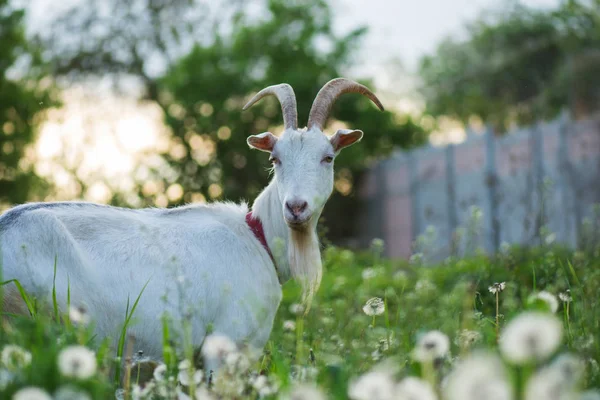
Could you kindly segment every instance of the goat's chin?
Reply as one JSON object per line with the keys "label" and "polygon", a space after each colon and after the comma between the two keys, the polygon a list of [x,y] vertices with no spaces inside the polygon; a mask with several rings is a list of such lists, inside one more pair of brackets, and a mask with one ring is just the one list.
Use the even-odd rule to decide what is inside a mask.
{"label": "goat's chin", "polygon": [[306,219],[301,221],[291,220],[286,219],[286,223],[288,227],[292,230],[299,232],[307,232],[311,227],[311,216]]}
{"label": "goat's chin", "polygon": [[319,244],[316,232],[306,223],[304,229],[298,229],[292,228],[290,231],[290,242],[288,246],[288,255],[292,276],[299,281],[303,289],[303,301],[306,307],[306,311],[310,310],[310,305],[314,294],[317,290],[320,284],[322,273],[322,267]]}

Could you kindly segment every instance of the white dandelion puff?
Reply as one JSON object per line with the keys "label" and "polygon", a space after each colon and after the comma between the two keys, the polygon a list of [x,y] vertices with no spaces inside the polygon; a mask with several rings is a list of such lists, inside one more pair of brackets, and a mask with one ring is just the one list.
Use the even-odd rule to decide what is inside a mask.
{"label": "white dandelion puff", "polygon": [[463,360],[459,361],[445,381],[443,389],[446,400],[477,400],[482,399],[505,400],[513,400],[512,389],[502,362],[497,356],[489,353],[476,352]]}
{"label": "white dandelion puff", "polygon": [[300,385],[293,388],[286,394],[281,398],[284,400],[327,400],[324,394],[321,390],[314,386],[304,384],[306,385]]}
{"label": "white dandelion puff", "polygon": [[371,371],[359,377],[349,385],[348,392],[349,397],[353,400],[392,400],[394,397],[394,383],[390,376],[387,373],[378,371]]}
{"label": "white dandelion puff", "polygon": [[11,400],[52,400],[52,397],[44,390],[40,388],[34,387],[25,387],[16,392],[13,396]]}
{"label": "white dandelion puff", "polygon": [[565,380],[558,368],[546,367],[540,370],[528,380],[525,389],[525,400],[537,400],[544,399],[551,400],[555,399],[559,400],[566,399],[574,399],[575,391],[571,382]]}
{"label": "white dandelion puff", "polygon": [[493,294],[499,293],[505,290],[506,284],[505,282],[498,282],[500,283],[495,283],[492,285],[488,287],[489,292]]}
{"label": "white dandelion puff", "polygon": [[287,331],[295,331],[296,329],[296,324],[294,321],[290,320],[286,320],[283,324],[283,329]]}
{"label": "white dandelion puff", "polygon": [[578,383],[584,377],[585,371],[585,365],[583,360],[574,354],[564,353],[558,356],[550,365],[549,367],[556,371],[561,377],[564,382],[568,382],[574,385]]}
{"label": "white dandelion puff", "polygon": [[289,309],[292,314],[295,315],[301,315],[304,311],[304,307],[300,304],[296,303],[292,303],[294,304],[291,304]]}
{"label": "white dandelion puff", "polygon": [[558,310],[559,303],[555,295],[549,292],[545,291],[540,291],[540,292],[529,297],[529,301],[532,302],[538,300],[544,303],[553,314]]}
{"label": "white dandelion puff", "polygon": [[383,239],[379,238],[374,238],[371,242],[371,246],[370,246],[373,251],[377,253],[381,253],[383,250],[385,246],[385,243]]}
{"label": "white dandelion puff", "polygon": [[383,314],[385,310],[385,304],[383,300],[380,298],[376,297],[368,300],[364,306],[363,305],[363,310],[366,315],[370,316],[374,316]]}
{"label": "white dandelion puff", "polygon": [[259,391],[268,385],[268,380],[266,376],[262,375],[259,375],[255,377],[251,377],[249,382],[252,387],[253,387],[255,391]]}
{"label": "white dandelion puff", "polygon": [[11,371],[15,371],[27,367],[31,362],[32,357],[31,353],[17,345],[6,345],[2,350],[0,357],[1,362],[3,366],[7,369]]}
{"label": "white dandelion puff", "polygon": [[247,372],[250,367],[250,362],[246,356],[239,352],[236,351],[228,353],[225,357],[225,364],[231,373],[243,373]]}
{"label": "white dandelion puff", "polygon": [[559,295],[558,296],[561,301],[565,303],[569,303],[573,300],[569,289],[568,289],[563,292],[559,293]]}
{"label": "white dandelion puff", "polygon": [[437,288],[434,283],[433,284],[430,280],[424,279],[419,279],[415,284],[415,291],[425,293],[430,292],[434,292],[438,289]]}
{"label": "white dandelion puff", "polygon": [[377,276],[377,271],[373,268],[367,268],[363,270],[361,275],[363,280],[368,280],[373,278]]}
{"label": "white dandelion puff", "polygon": [[202,353],[206,358],[211,359],[223,359],[230,353],[236,351],[237,348],[234,342],[228,337],[224,335],[218,334],[211,334],[205,338],[204,342],[202,346]]}
{"label": "white dandelion puff", "polygon": [[482,339],[481,333],[477,331],[466,329],[462,329],[455,339],[455,343],[462,348],[468,348]]}
{"label": "white dandelion puff", "polygon": [[157,382],[161,382],[165,381],[166,374],[167,370],[167,366],[164,364],[160,364],[154,369],[153,373],[153,377]]}
{"label": "white dandelion puff", "polygon": [[188,370],[192,368],[192,364],[190,360],[188,359],[184,359],[186,360],[182,360],[178,365],[178,369],[181,371],[184,370]]}
{"label": "white dandelion puff", "polygon": [[86,309],[82,306],[76,307],[72,305],[69,309],[69,319],[73,324],[85,326],[89,324],[91,320],[91,318]]}
{"label": "white dandelion puff", "polygon": [[189,386],[193,383],[197,385],[201,383],[203,379],[203,370],[197,370],[195,371],[191,368],[187,368],[189,369],[180,370],[178,374],[178,381],[184,386]]}
{"label": "white dandelion puff", "polygon": [[407,377],[396,385],[394,400],[411,400],[415,399],[422,400],[438,400],[435,392],[429,383],[423,380],[413,377]]}
{"label": "white dandelion puff", "polygon": [[61,386],[54,394],[54,400],[92,400],[92,398],[89,394],[82,390],[72,386]]}
{"label": "white dandelion puff", "polygon": [[521,314],[509,322],[501,334],[499,343],[500,351],[507,360],[515,364],[523,364],[532,361],[542,361],[546,359],[556,350],[560,343],[562,338],[562,326],[561,321],[554,316],[546,313],[534,312],[527,312]]}
{"label": "white dandelion puff", "polygon": [[76,345],[67,347],[60,352],[58,356],[58,364],[59,370],[63,376],[81,379],[86,379],[90,378],[95,374],[97,365],[96,357],[94,352],[83,346]]}
{"label": "white dandelion puff", "polygon": [[445,357],[449,351],[450,345],[448,336],[441,332],[436,330],[426,333],[418,338],[417,343],[412,353],[413,359],[420,362],[430,362]]}

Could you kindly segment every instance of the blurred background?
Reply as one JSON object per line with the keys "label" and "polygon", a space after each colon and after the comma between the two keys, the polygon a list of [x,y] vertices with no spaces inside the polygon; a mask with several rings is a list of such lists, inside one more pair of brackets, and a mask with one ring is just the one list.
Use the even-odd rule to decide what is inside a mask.
{"label": "blurred background", "polygon": [[282,121],[278,102],[269,98],[245,113],[240,109],[252,93],[272,84],[288,82],[296,92],[300,122],[305,125],[311,103],[322,84],[341,75],[370,86],[387,108],[383,114],[358,95],[346,95],[336,103],[327,131],[346,126],[365,130],[362,143],[347,149],[336,161],[335,191],[325,210],[320,228],[324,242],[353,247],[366,246],[375,236],[385,239],[387,255],[404,258],[418,253],[417,245],[437,248],[440,255],[457,253],[456,237],[474,222],[473,235],[484,249],[497,250],[505,243],[544,243],[552,239],[576,244],[583,221],[594,213],[600,167],[600,126],[597,119],[600,95],[600,0],[421,0],[417,2],[377,0],[265,0],[250,1],[156,0],[0,0],[0,201],[2,209],[27,201],[80,199],[129,207],[166,207],[217,200],[252,201],[268,182],[268,156],[248,149],[245,137],[268,130],[279,133]]}

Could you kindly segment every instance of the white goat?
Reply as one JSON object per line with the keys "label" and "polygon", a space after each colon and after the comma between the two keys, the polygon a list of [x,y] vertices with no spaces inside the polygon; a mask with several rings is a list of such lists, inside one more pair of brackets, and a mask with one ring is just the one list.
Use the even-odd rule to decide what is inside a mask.
{"label": "white goat", "polygon": [[[297,129],[296,97],[291,87],[285,84],[266,87],[250,100],[245,109],[267,95],[275,95],[281,104],[285,129],[279,138],[268,132],[247,138],[250,147],[270,153],[275,176],[254,203],[250,213],[245,204],[217,203],[206,205],[192,205],[170,209],[129,209],[79,202],[32,203],[13,208],[0,216],[0,249],[4,280],[17,278],[28,292],[41,299],[50,301],[56,259],[56,291],[60,309],[65,311],[68,285],[73,304],[84,305],[95,321],[97,336],[116,338],[123,323],[128,296],[134,299],[148,282],[134,316],[137,321],[129,330],[136,340],[135,346],[154,358],[161,358],[161,323],[157,320],[164,310],[179,316],[182,306],[164,301],[164,294],[197,308],[191,317],[194,346],[200,346],[208,330],[226,335],[238,344],[244,343],[262,349],[269,337],[282,294],[280,285],[292,277],[302,281],[305,299],[308,303],[320,284],[322,269],[316,226],[325,203],[332,191],[334,181],[333,160],[341,149],[360,140],[363,134],[360,130],[339,130],[329,138],[322,131],[334,101],[343,93],[357,92],[367,96],[383,111],[381,103],[365,86],[340,77],[327,83],[319,92],[311,108],[307,129]],[[27,312],[20,306],[17,292],[6,285],[4,293],[4,312]]]}

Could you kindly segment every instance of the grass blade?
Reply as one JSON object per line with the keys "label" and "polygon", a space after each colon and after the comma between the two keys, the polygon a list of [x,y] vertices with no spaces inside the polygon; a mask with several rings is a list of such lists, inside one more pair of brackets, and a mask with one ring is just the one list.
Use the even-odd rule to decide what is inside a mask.
{"label": "grass blade", "polygon": [[119,361],[116,367],[115,374],[115,383],[118,384],[120,379],[121,369],[121,365],[127,329],[131,321],[131,319],[145,290],[147,286],[150,281],[150,278],[145,284],[138,295],[131,308],[129,311],[130,300],[128,295],[126,310],[126,316],[124,324],[121,331],[118,344],[117,355]]}
{"label": "grass blade", "polygon": [[29,296],[28,296],[20,282],[16,279],[11,279],[0,284],[2,286],[6,285],[10,283],[14,283],[22,298],[26,305],[29,312],[31,316],[35,318],[37,314],[36,309],[34,303]]}

